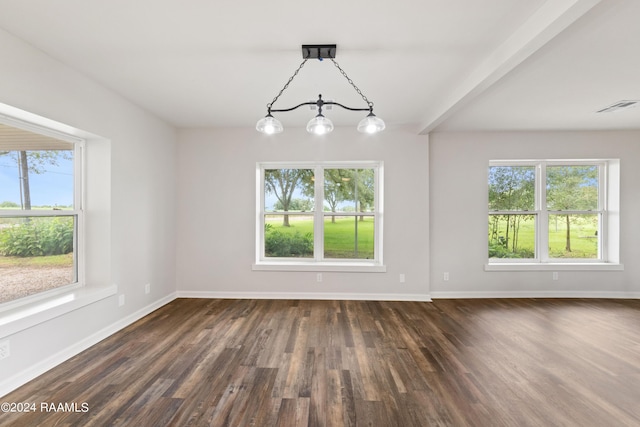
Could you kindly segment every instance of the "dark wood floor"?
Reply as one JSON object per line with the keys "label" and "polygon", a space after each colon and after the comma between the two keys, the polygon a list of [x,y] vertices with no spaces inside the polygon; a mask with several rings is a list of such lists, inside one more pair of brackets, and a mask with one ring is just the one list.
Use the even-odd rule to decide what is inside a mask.
{"label": "dark wood floor", "polygon": [[[0,402],[36,402],[37,411],[23,414],[0,414],[0,425],[141,426],[189,425],[198,426],[433,426],[640,426],[640,300],[438,300],[432,303],[408,302],[242,300],[178,299],[6,396]],[[40,403],[76,404],[77,412],[42,412]]]}

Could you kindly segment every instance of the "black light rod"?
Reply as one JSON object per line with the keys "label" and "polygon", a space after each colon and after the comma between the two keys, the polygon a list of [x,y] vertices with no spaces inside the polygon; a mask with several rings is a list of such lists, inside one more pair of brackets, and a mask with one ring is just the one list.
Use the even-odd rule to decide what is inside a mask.
{"label": "black light rod", "polygon": [[[332,101],[323,101],[320,106],[321,107],[325,105],[336,105],[348,110],[353,111],[370,111],[370,108],[354,108],[348,107],[336,102]],[[287,109],[270,109],[269,112],[286,112],[294,110],[302,106],[307,105],[318,105],[318,101],[309,101]]]}

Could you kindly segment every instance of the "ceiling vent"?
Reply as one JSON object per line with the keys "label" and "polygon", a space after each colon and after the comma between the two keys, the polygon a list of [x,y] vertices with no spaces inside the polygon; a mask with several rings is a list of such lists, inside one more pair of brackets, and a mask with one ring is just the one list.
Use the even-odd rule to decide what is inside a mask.
{"label": "ceiling vent", "polygon": [[640,100],[623,100],[615,103],[598,111],[598,113],[609,112],[617,112],[622,110],[636,107],[640,104]]}

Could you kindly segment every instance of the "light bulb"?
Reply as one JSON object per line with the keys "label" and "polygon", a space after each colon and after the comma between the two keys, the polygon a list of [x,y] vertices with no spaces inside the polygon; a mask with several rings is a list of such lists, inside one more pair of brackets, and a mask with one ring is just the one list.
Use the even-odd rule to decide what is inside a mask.
{"label": "light bulb", "polygon": [[306,128],[309,133],[312,133],[317,135],[321,135],[329,133],[333,131],[334,127],[332,121],[320,114],[309,121]]}
{"label": "light bulb", "polygon": [[283,127],[280,121],[275,118],[270,114],[269,114],[258,121],[256,125],[256,130],[262,133],[269,135],[279,133],[283,131]]}
{"label": "light bulb", "polygon": [[360,132],[367,133],[371,134],[379,132],[385,129],[385,125],[384,121],[376,116],[371,112],[366,117],[359,122],[357,129]]}

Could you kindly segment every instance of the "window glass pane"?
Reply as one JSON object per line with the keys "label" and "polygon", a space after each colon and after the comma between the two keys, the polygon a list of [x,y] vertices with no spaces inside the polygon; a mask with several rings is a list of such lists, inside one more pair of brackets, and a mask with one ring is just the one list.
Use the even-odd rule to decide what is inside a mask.
{"label": "window glass pane", "polygon": [[491,166],[489,169],[489,210],[498,211],[533,211],[535,208],[535,166]]}
{"label": "window glass pane", "polygon": [[296,257],[309,258],[313,257],[314,246],[313,241],[314,222],[313,215],[290,214],[286,215],[265,215],[265,230],[264,249],[266,257]]}
{"label": "window glass pane", "polygon": [[0,209],[72,209],[74,198],[74,172],[72,143],[58,142],[58,146],[68,146],[69,149],[61,150],[32,150],[29,144],[25,144],[25,150],[0,151]]}
{"label": "window glass pane", "polygon": [[374,169],[325,169],[324,174],[324,210],[331,212],[373,212],[375,204],[375,173]]}
{"label": "window glass pane", "polygon": [[325,217],[324,224],[324,258],[342,259],[346,258],[355,259],[374,259],[374,217],[366,215],[352,216],[329,215]]}
{"label": "window glass pane", "polygon": [[592,165],[588,166],[547,166],[547,207],[551,210],[598,210],[598,166]]}
{"label": "window glass pane", "polygon": [[76,282],[77,278],[77,271],[74,254],[75,238],[75,216],[64,216],[62,217],[22,217],[0,218],[0,302],[5,302]]}
{"label": "window glass pane", "polygon": [[535,258],[535,215],[512,214],[508,215],[499,215],[489,215],[489,258]]}
{"label": "window glass pane", "polygon": [[264,196],[265,204],[264,208],[265,212],[284,211],[304,212],[314,210],[314,174],[312,169],[265,169],[265,181]]}
{"label": "window glass pane", "polygon": [[585,258],[598,259],[599,238],[598,234],[599,224],[599,214],[583,214],[574,215],[549,215],[549,258]]}

